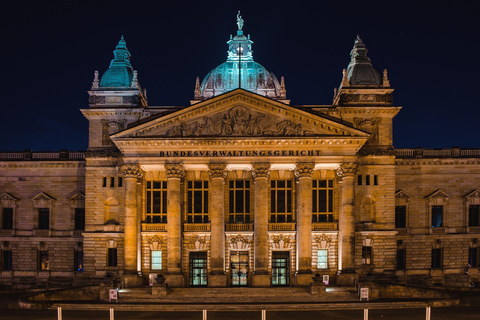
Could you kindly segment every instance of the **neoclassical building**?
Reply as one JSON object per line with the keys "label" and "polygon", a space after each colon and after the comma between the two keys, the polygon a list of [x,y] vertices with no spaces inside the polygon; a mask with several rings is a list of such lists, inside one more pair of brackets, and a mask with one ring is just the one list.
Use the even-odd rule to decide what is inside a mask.
{"label": "neoclassical building", "polygon": [[128,287],[147,285],[161,274],[169,287],[308,286],[314,276],[329,276],[329,284],[350,285],[363,279],[430,285],[467,286],[478,281],[480,221],[480,149],[394,149],[392,141],[392,121],[401,108],[393,106],[392,93],[386,70],[379,74],[367,56],[367,49],[359,36],[355,41],[350,60],[331,104],[294,106],[287,100],[285,82],[253,60],[252,40],[243,33],[243,21],[239,15],[237,34],[228,41],[227,61],[212,70],[201,83],[197,77],[192,105],[177,107],[150,106],[130,62],[130,54],[122,36],[109,67],[101,76],[96,70],[87,107],[81,110],[89,122],[89,146],[87,152],[0,152],[0,281],[2,285],[22,287],[47,284],[95,283],[114,278]]}

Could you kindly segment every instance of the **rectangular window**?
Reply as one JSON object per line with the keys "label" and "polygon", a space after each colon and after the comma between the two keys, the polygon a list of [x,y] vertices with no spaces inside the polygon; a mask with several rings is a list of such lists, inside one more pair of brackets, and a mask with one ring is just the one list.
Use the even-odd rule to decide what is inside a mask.
{"label": "rectangular window", "polygon": [[4,229],[13,229],[13,208],[3,208],[2,211],[2,223],[1,228]]}
{"label": "rectangular window", "polygon": [[38,229],[49,229],[49,208],[39,208],[38,211],[38,220],[39,224],[38,225]]}
{"label": "rectangular window", "polygon": [[362,248],[362,264],[364,265],[368,265],[372,264],[372,247],[364,246]]}
{"label": "rectangular window", "polygon": [[469,208],[469,226],[480,226],[480,205],[470,205]]}
{"label": "rectangular window", "polygon": [[438,268],[442,268],[442,249],[440,248],[436,249],[432,249],[431,254],[431,268],[433,269]]}
{"label": "rectangular window", "polygon": [[378,175],[374,175],[374,185],[378,185]]}
{"label": "rectangular window", "polygon": [[4,250],[2,254],[2,270],[7,270],[5,271],[12,270],[13,258],[12,251],[8,250]]}
{"label": "rectangular window", "polygon": [[250,223],[250,180],[229,180],[229,223]]}
{"label": "rectangular window", "polygon": [[190,252],[189,273],[189,280],[190,286],[195,287],[203,287],[207,286],[208,277],[207,274],[208,270],[207,269],[207,252]]}
{"label": "rectangular window", "polygon": [[333,180],[312,180],[312,222],[333,222]]}
{"label": "rectangular window", "polygon": [[270,222],[275,223],[292,222],[292,180],[271,180],[271,217]]}
{"label": "rectangular window", "polygon": [[83,256],[84,258],[83,251],[79,251],[75,250],[74,253],[74,271],[84,271]]}
{"label": "rectangular window", "polygon": [[146,198],[146,208],[147,212],[146,217],[146,223],[167,223],[167,181],[147,181]]}
{"label": "rectangular window", "polygon": [[317,269],[327,269],[328,267],[328,250],[326,249],[319,249],[317,252]]}
{"label": "rectangular window", "polygon": [[107,185],[107,177],[103,177],[102,187],[106,187]]}
{"label": "rectangular window", "polygon": [[44,271],[49,270],[49,256],[48,251],[38,251],[38,270],[40,270]]}
{"label": "rectangular window", "polygon": [[443,206],[439,205],[434,205],[436,206],[432,206],[431,211],[432,222],[431,225],[433,227],[443,227]]}
{"label": "rectangular window", "polygon": [[75,208],[75,224],[74,226],[75,230],[84,230],[85,228],[85,209],[83,208]]}
{"label": "rectangular window", "polygon": [[122,187],[123,185],[123,178],[122,177],[118,177],[118,187]]}
{"label": "rectangular window", "polygon": [[110,187],[114,187],[115,185],[115,178],[114,177],[110,177]]}
{"label": "rectangular window", "polygon": [[151,270],[162,270],[162,251],[160,250],[152,250],[151,253]]}
{"label": "rectangular window", "polygon": [[406,269],[406,249],[397,249],[396,258],[396,269],[398,270],[402,270]]}
{"label": "rectangular window", "polygon": [[362,175],[358,175],[357,178],[357,183],[360,187],[362,185],[362,181],[363,179]]}
{"label": "rectangular window", "polygon": [[366,181],[365,185],[370,185],[370,175],[366,175],[365,178],[366,180],[365,183]]}
{"label": "rectangular window", "polygon": [[117,265],[117,248],[108,248],[107,259],[107,266],[112,267],[116,267]]}
{"label": "rectangular window", "polygon": [[395,209],[395,228],[405,228],[406,226],[406,206],[396,206]]}
{"label": "rectangular window", "polygon": [[208,210],[208,181],[198,180],[196,181],[187,181],[187,223],[209,223]]}
{"label": "rectangular window", "polygon": [[468,263],[470,266],[471,267],[480,267],[479,256],[479,254],[480,248],[469,248],[468,257]]}

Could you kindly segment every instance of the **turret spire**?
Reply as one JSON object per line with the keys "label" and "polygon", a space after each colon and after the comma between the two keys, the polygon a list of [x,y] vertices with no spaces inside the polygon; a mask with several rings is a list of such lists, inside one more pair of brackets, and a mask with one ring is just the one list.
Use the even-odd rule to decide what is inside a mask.
{"label": "turret spire", "polygon": [[240,11],[239,9],[237,16],[237,22],[238,30],[242,30],[242,29],[244,25],[244,21],[240,15]]}
{"label": "turret spire", "polygon": [[372,65],[370,58],[367,57],[367,53],[368,51],[365,45],[359,35],[357,34],[354,44],[354,46],[350,53],[351,60],[348,66],[347,71],[348,80],[350,85],[381,85],[381,80],[380,76],[377,72]]}
{"label": "turret spire", "polygon": [[126,42],[122,34],[121,38],[113,52],[114,56],[110,63],[109,69],[102,75],[100,83],[100,87],[131,87],[133,78],[133,69],[130,60],[131,55],[126,46]]}

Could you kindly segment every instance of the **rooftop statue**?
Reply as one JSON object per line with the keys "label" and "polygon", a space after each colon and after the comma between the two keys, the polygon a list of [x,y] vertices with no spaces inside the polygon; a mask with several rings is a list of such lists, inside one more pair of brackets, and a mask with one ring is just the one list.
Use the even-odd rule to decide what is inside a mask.
{"label": "rooftop statue", "polygon": [[244,25],[244,21],[240,15],[240,11],[238,11],[237,18],[237,20],[238,30],[242,30],[242,29]]}

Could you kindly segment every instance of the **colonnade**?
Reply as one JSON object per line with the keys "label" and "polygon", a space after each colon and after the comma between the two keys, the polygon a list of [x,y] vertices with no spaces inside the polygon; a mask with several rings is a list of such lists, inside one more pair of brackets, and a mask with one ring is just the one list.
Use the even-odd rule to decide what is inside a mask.
{"label": "colonnade", "polygon": [[[185,170],[182,164],[164,164],[167,181],[167,206],[168,218],[167,239],[168,243],[167,258],[167,271],[166,276],[171,287],[181,287],[185,286],[182,273],[182,249],[181,242],[182,232],[181,181],[185,175]],[[270,285],[268,249],[268,222],[269,212],[268,193],[268,182],[270,174],[270,163],[261,162],[252,164],[252,174],[255,183],[254,206],[254,261],[253,286],[262,287]],[[296,271],[297,285],[307,285],[311,282],[312,264],[311,234],[312,228],[312,175],[315,168],[315,163],[297,163],[294,172],[298,179],[297,191],[298,195],[296,220],[297,234],[296,242],[297,246],[298,269]],[[212,199],[210,207],[211,233],[211,273],[209,277],[209,285],[216,286],[227,286],[227,279],[225,273],[225,203],[224,195],[225,179],[228,170],[225,163],[214,163],[209,165],[210,181],[209,190]],[[355,229],[354,220],[354,178],[358,164],[351,162],[341,163],[337,171],[339,180],[341,184],[341,206],[339,211],[338,254],[339,261],[338,266],[340,271],[349,272],[354,270]],[[139,230],[138,225],[139,213],[137,209],[137,190],[136,186],[140,171],[139,164],[124,165],[125,183],[125,271],[137,272],[137,256],[138,246],[137,237]]]}

